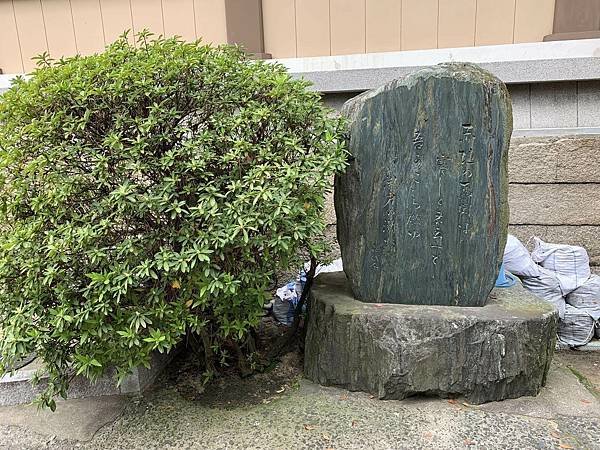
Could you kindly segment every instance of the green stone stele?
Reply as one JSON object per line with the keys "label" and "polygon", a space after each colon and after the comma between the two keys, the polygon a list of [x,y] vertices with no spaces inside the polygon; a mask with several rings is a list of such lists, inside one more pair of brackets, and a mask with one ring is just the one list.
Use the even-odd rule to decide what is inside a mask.
{"label": "green stone stele", "polygon": [[428,68],[358,96],[346,103],[342,111],[350,120],[350,167],[335,181],[335,204],[337,216],[337,232],[346,274],[356,298],[368,302],[470,306],[483,306],[494,285],[506,240],[508,217],[507,190],[507,156],[512,127],[512,110],[508,92],[504,84],[490,73],[472,64],[450,63]]}

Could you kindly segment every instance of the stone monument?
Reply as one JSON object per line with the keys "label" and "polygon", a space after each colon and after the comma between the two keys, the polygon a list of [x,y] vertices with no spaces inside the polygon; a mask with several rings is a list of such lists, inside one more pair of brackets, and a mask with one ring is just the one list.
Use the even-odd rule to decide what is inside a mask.
{"label": "stone monument", "polygon": [[305,374],[316,382],[372,392],[383,398],[403,398],[413,394],[463,395],[473,403],[537,394],[545,379],[554,348],[557,317],[551,305],[526,292],[523,288],[493,289],[500,265],[507,234],[507,154],[513,124],[509,95],[503,83],[491,74],[471,64],[450,63],[428,68],[347,101],[342,111],[350,120],[350,166],[335,182],[335,202],[340,246],[345,272],[319,276],[312,290],[305,359]]}
{"label": "stone monument", "polygon": [[455,64],[432,67],[354,98],[344,105],[343,114],[350,118],[350,128],[352,160],[348,170],[336,179],[335,202],[338,226],[338,238],[345,270],[354,293],[358,299],[371,302],[473,306],[484,306],[497,276],[507,234],[508,213],[507,200],[507,155],[512,126],[511,105],[506,87],[492,75],[472,65]]}

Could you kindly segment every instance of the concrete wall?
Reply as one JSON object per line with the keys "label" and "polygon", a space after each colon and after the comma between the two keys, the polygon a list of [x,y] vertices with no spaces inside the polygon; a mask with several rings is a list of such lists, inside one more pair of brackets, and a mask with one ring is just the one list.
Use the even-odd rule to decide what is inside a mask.
{"label": "concrete wall", "polygon": [[584,81],[575,81],[520,84],[510,85],[510,89],[513,106],[514,128],[519,129],[544,129],[567,128],[600,128],[600,80],[588,80]]}
{"label": "concrete wall", "polygon": [[503,44],[542,41],[544,36],[552,33],[555,0],[263,0],[265,51],[277,58],[334,55],[375,52]]}

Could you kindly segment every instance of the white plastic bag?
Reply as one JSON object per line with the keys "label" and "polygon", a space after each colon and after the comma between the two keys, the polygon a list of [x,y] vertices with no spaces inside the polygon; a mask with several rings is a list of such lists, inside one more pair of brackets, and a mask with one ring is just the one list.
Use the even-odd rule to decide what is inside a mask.
{"label": "white plastic bag", "polygon": [[[277,289],[273,307],[273,314],[277,321],[285,325],[291,325],[294,320],[297,304],[301,297],[306,281],[306,272],[310,267],[310,262],[304,263],[304,269],[299,272],[295,280],[290,281],[285,285]],[[332,261],[330,265],[319,265],[316,269],[315,276],[321,273],[334,272],[342,271],[343,267],[341,258]]]}
{"label": "white plastic bag", "polygon": [[566,295],[580,286],[590,277],[589,257],[586,250],[582,247],[563,244],[555,244],[547,243],[534,236],[535,247],[531,254],[532,259],[543,267],[557,273],[563,290],[563,294]]}
{"label": "white plastic bag", "polygon": [[514,236],[509,234],[504,251],[503,259],[505,270],[521,278],[526,277],[536,277],[540,275],[540,266],[534,262],[525,246]]}
{"label": "white plastic bag", "polygon": [[555,274],[550,271],[539,267],[539,275],[534,277],[523,277],[522,282],[523,286],[536,295],[554,305],[555,308],[558,312],[560,319],[565,318],[565,308],[566,304],[559,281]]}
{"label": "white plastic bag", "polygon": [[338,272],[343,271],[343,265],[342,260],[343,259],[339,258],[326,265],[319,265],[316,270],[315,276],[321,273],[323,273]]}
{"label": "white plastic bag", "polygon": [[558,329],[558,341],[571,347],[576,347],[586,345],[593,338],[595,331],[595,321],[585,310],[581,310],[567,304],[564,319],[559,322]]}
{"label": "white plastic bag", "polygon": [[[342,258],[337,258],[339,259],[333,260],[329,265],[318,265],[315,272],[315,276],[316,276],[322,273],[338,272],[343,271],[343,267]],[[304,272],[307,272],[310,268],[310,261],[304,263]]]}
{"label": "white plastic bag", "polygon": [[568,295],[566,299],[567,303],[576,308],[583,310],[596,320],[600,320],[600,276],[592,274],[583,284]]}

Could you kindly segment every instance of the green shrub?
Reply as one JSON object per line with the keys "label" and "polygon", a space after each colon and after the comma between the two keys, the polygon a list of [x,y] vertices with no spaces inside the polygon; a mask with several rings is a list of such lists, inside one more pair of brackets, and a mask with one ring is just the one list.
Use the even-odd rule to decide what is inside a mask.
{"label": "green shrub", "polygon": [[314,255],[322,249],[312,240],[323,232],[323,198],[332,175],[346,165],[342,123],[321,106],[319,94],[307,90],[307,82],[292,80],[281,65],[250,61],[236,47],[214,47],[172,39],[151,39],[142,32],[135,47],[124,36],[98,55],[49,61],[44,56],[29,80],[19,79],[0,99],[0,207],[4,218],[0,231],[0,320],[4,335],[0,345],[2,371],[30,352],[36,352],[45,364],[50,379],[40,402],[54,408],[54,395],[65,395],[70,378],[80,373],[94,380],[112,365],[121,380],[132,367],[148,364],[151,351],[169,351],[191,331],[204,339],[207,352],[216,352],[224,341],[242,341],[259,320],[273,271],[288,268],[300,248],[306,245]]}

